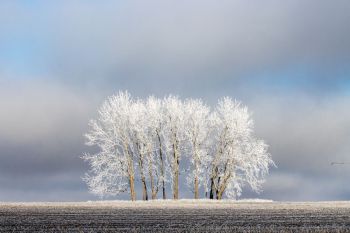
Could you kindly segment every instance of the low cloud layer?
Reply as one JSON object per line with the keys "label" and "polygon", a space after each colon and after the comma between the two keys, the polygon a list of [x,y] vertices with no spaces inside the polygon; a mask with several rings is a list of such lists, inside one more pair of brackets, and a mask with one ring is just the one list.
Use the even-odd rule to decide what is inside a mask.
{"label": "low cloud layer", "polygon": [[[53,3],[38,1],[23,2],[5,1],[0,2],[0,178],[0,200],[13,201],[56,200],[82,200],[93,199],[81,179],[87,168],[79,156],[92,149],[85,146],[83,135],[87,130],[88,120],[96,115],[97,108],[105,98],[119,90],[129,90],[134,96],[143,97],[153,94],[159,96],[175,94],[181,97],[199,97],[213,106],[219,97],[227,95],[242,100],[254,113],[257,135],[268,142],[272,156],[278,167],[273,169],[264,187],[264,192],[258,196],[246,190],[244,197],[259,197],[278,200],[341,200],[350,198],[350,190],[345,188],[350,177],[350,165],[331,166],[331,161],[350,162],[350,112],[348,108],[350,101],[349,61],[350,57],[350,32],[347,28],[350,22],[350,2],[344,0],[334,1],[272,1],[229,1],[149,1],[145,2],[131,1],[126,2],[106,1],[99,3],[83,1],[64,1]],[[182,196],[191,196],[188,192],[183,191]]]}

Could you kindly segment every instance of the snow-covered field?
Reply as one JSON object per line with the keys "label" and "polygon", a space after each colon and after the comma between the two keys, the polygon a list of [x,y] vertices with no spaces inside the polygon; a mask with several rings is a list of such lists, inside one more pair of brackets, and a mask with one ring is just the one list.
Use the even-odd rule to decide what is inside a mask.
{"label": "snow-covered field", "polygon": [[172,201],[151,201],[147,202],[139,201],[134,202],[124,201],[101,201],[62,203],[0,203],[0,231],[55,232],[164,232],[230,232],[234,231],[257,232],[273,232],[277,231],[292,232],[345,232],[350,231],[350,202],[300,202],[296,203],[274,202],[267,200],[214,201],[206,200],[186,200]]}

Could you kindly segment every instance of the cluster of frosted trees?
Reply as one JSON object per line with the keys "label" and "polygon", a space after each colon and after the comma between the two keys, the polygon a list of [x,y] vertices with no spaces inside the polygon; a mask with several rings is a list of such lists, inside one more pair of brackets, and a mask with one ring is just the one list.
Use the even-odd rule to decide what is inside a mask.
{"label": "cluster of frosted trees", "polygon": [[91,169],[84,179],[87,183],[91,192],[101,196],[112,196],[129,191],[131,200],[136,200],[136,190],[142,190],[143,200],[162,198],[167,199],[167,192],[171,191],[173,199],[179,199],[179,188],[186,188],[186,185],[180,185],[180,182],[186,182],[187,186],[194,194],[194,198],[222,199],[224,195],[229,198],[236,198],[241,194],[243,185],[248,185],[255,191],[259,191],[264,178],[273,162],[267,150],[267,145],[261,140],[255,138],[253,134],[253,122],[247,108],[239,102],[226,97],[219,100],[217,106],[212,110],[199,99],[188,99],[183,101],[176,97],[170,96],[160,99],[151,96],[144,100],[131,98],[128,92],[120,92],[106,100],[99,110],[98,119],[90,121],[90,129],[86,136],[88,145],[95,146],[99,149],[96,154],[87,154],[82,157],[90,164]]}

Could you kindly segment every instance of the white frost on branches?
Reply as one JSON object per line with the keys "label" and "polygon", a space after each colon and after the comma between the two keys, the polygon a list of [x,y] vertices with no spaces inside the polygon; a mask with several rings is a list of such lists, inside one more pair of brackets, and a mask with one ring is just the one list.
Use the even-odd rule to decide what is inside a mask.
{"label": "white frost on branches", "polygon": [[196,199],[202,196],[219,199],[225,196],[229,198],[236,198],[241,194],[243,185],[248,185],[252,190],[259,192],[270,167],[274,165],[265,142],[255,137],[253,130],[254,124],[248,109],[239,102],[227,97],[220,99],[214,111],[199,99],[188,99],[183,101],[177,97],[171,96],[161,99],[152,96],[144,100],[131,98],[128,92],[120,92],[116,95],[108,98],[99,110],[97,119],[90,122],[90,130],[86,135],[87,145],[96,146],[99,151],[95,154],[87,154],[82,157],[90,164],[90,170],[84,178],[91,192],[100,196],[113,196],[128,191],[132,200],[136,199],[135,185],[141,180],[144,201],[149,198],[156,199],[160,194],[164,200],[166,196],[166,188],[171,187],[173,199],[179,199],[180,169],[185,167],[187,184],[193,191]]}
{"label": "white frost on branches", "polygon": [[188,154],[191,165],[191,171],[187,178],[187,184],[192,187],[195,195],[195,198],[199,198],[199,189],[202,185],[207,193],[208,191],[208,186],[206,181],[208,178],[208,171],[210,160],[210,155],[209,150],[211,146],[210,142],[210,138],[212,130],[212,125],[209,118],[210,114],[210,108],[204,104],[201,100],[194,100],[190,99],[190,100],[185,101],[184,107],[185,115],[184,124],[185,122],[184,132],[186,139],[187,146],[186,147],[186,154]]}

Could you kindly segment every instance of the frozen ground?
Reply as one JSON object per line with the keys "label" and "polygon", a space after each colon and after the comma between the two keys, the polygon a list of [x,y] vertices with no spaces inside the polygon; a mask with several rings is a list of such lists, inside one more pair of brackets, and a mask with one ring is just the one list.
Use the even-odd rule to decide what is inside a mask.
{"label": "frozen ground", "polygon": [[350,202],[339,202],[297,203],[275,202],[263,200],[227,201],[182,200],[178,201],[129,202],[125,201],[62,203],[0,203],[0,231],[55,232],[230,232],[234,231],[245,232],[350,232]]}

